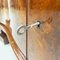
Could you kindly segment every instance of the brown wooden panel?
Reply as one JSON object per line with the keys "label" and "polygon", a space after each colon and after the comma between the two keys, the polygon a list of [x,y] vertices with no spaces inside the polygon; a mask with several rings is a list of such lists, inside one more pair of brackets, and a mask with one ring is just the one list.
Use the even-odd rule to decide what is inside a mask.
{"label": "brown wooden panel", "polygon": [[31,24],[36,20],[43,21],[48,20],[49,16],[52,20],[52,22],[50,24],[46,22],[46,23],[41,25],[40,29],[34,28],[28,30],[28,60],[60,60],[60,7],[59,9],[60,5],[60,0],[37,0],[39,1],[35,0],[30,0],[30,2],[29,6],[30,4],[29,13],[28,19],[29,17],[28,21],[28,25]]}
{"label": "brown wooden panel", "polygon": [[3,0],[0,0],[0,8],[4,7],[3,6]]}
{"label": "brown wooden panel", "polygon": [[19,10],[24,9],[26,8],[25,4],[26,6],[26,0],[11,0],[10,3],[11,7],[15,8],[16,9],[21,9]]}
{"label": "brown wooden panel", "polygon": [[[14,41],[10,39],[7,39],[10,40],[9,42],[13,50],[13,51],[17,57],[18,60],[23,60],[23,59],[26,59],[26,34],[23,34],[22,36],[17,34],[17,28],[18,28],[18,26],[22,25],[22,24],[26,24],[26,10],[24,8],[26,8],[26,6],[24,7],[22,6],[23,5],[23,1],[22,0],[21,1],[19,0],[19,3],[21,3],[22,5],[19,5],[19,7],[18,7],[18,0],[10,0],[11,4],[13,4],[13,7],[9,9],[3,9],[0,11],[0,22],[7,23],[5,22],[6,20],[5,19],[10,19],[11,22],[11,25],[10,25],[12,29],[12,35],[10,36],[9,37],[11,38],[12,37],[12,38],[14,39]],[[7,6],[8,3],[6,1],[9,1],[7,0],[5,1],[5,3],[6,5],[5,6]],[[18,8],[21,6],[21,9],[19,11]],[[7,24],[7,27],[9,28],[9,24]],[[7,29],[6,34],[8,32],[9,33]],[[22,9],[24,9],[23,11]],[[4,28],[3,29],[5,31]],[[8,10],[10,10],[8,11]],[[8,17],[9,16],[9,18]],[[8,38],[8,36],[7,37]],[[21,52],[21,51],[23,51]],[[22,53],[24,53],[22,54]],[[25,55],[23,56],[23,55]],[[4,2],[4,1],[3,1]],[[11,34],[11,33],[10,34]],[[8,34],[9,35],[9,34]],[[6,37],[6,36],[5,36]],[[13,38],[14,37],[14,38]],[[11,42],[11,43],[10,43]],[[25,56],[25,57],[24,56]],[[23,57],[23,58],[22,58]]]}
{"label": "brown wooden panel", "polygon": [[60,10],[60,0],[37,0],[39,1],[35,0],[30,0],[30,8],[33,9],[38,9],[42,10],[46,9],[51,10]]}
{"label": "brown wooden panel", "polygon": [[[10,0],[10,8],[11,7],[15,8],[16,9],[21,9],[19,10],[24,9],[26,8],[26,0]],[[8,2],[9,0],[0,0],[0,8],[8,8]]]}

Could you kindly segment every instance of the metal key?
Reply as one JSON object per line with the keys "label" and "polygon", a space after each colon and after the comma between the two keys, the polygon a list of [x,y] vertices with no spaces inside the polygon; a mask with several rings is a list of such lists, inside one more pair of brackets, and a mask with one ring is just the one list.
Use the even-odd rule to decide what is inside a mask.
{"label": "metal key", "polygon": [[34,27],[35,26],[39,26],[40,24],[40,22],[38,21],[32,24],[27,26],[24,25],[20,25],[17,30],[17,33],[20,35],[24,33],[26,33],[24,32],[30,28]]}

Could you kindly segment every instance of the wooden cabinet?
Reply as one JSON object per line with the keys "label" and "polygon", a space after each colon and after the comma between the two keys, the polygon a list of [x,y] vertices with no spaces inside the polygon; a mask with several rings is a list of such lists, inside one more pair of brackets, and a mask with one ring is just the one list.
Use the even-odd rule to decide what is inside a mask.
{"label": "wooden cabinet", "polygon": [[52,22],[50,24],[46,22],[45,24],[41,24],[40,29],[36,28],[35,27],[28,30],[28,60],[60,60],[60,1],[58,0],[27,0],[29,1],[29,5],[28,12],[29,13],[28,18],[28,25],[33,23],[35,20],[44,21],[49,20],[50,17],[52,20]]}
{"label": "wooden cabinet", "polygon": [[[9,10],[9,16],[11,20],[11,27],[13,31],[12,32],[13,36],[10,36],[15,38],[11,40],[15,40],[14,44],[16,44],[16,47],[14,47],[13,43],[12,46],[13,46],[15,51],[18,56],[18,59],[20,60],[20,59],[22,60],[22,58],[19,57],[21,57],[20,54],[20,49],[19,51],[20,48],[26,57],[26,51],[27,53],[27,58],[29,58],[25,60],[60,60],[60,0],[17,0],[13,1],[15,0],[10,0],[10,10],[8,8],[7,13],[8,11]],[[49,21],[51,18],[51,22],[50,23],[46,22],[45,23],[40,25],[40,28],[38,28],[34,27],[27,30],[28,31],[21,35],[18,35],[16,30],[18,26],[20,26],[22,24],[26,26],[27,25],[33,24],[33,22],[35,22],[37,20],[41,22],[43,21],[47,21],[45,20]],[[1,17],[3,17],[3,13],[2,15],[3,12],[0,13]],[[5,2],[7,8],[7,6],[8,6]],[[18,47],[19,49],[15,49]]]}

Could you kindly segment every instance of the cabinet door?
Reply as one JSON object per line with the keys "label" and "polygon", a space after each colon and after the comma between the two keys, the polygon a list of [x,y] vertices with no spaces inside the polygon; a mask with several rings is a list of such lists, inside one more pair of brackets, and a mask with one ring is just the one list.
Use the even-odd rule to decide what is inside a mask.
{"label": "cabinet door", "polygon": [[[29,1],[29,5],[28,12],[29,13],[28,18],[28,25],[31,24],[37,20],[40,21],[47,21],[43,24],[41,24],[40,28],[36,28],[34,27],[28,30],[28,60],[60,60],[60,0],[27,0]],[[48,20],[51,19],[51,21],[49,24]]]}
{"label": "cabinet door", "polygon": [[[15,59],[12,59],[17,57],[19,57],[17,58],[18,60],[22,60],[25,59],[25,56],[26,56],[26,34],[20,35],[17,34],[17,29],[21,24],[25,24],[26,25],[26,7],[25,4],[27,3],[25,2],[26,0],[0,0],[0,22],[3,22],[5,24],[6,18],[7,20],[10,19],[10,21],[11,23],[10,25],[12,29],[12,36],[10,36],[10,38],[14,39],[12,40],[10,39],[10,44],[12,48],[12,50],[16,54],[16,56],[12,54],[11,55],[13,57],[11,60],[15,60]],[[7,55],[8,58],[10,55]],[[8,51],[6,53],[10,53]],[[5,59],[6,60],[4,56],[4,59],[2,59],[3,60]],[[16,42],[14,43],[13,40]],[[22,50],[23,54],[21,53]],[[0,29],[2,29],[0,28]],[[15,43],[17,43],[15,44]],[[16,44],[18,44],[16,45]],[[11,51],[9,50],[11,52]],[[8,27],[9,27],[9,26]],[[7,32],[8,32],[8,31]],[[13,38],[12,37],[13,37]],[[1,54],[2,55],[2,54]],[[15,56],[15,57],[14,56]],[[11,58],[11,57],[10,57]],[[22,58],[23,57],[23,58]],[[9,58],[8,59],[9,59]]]}
{"label": "cabinet door", "polygon": [[[25,7],[26,3],[25,0],[10,0],[11,5],[10,3],[11,6],[9,15],[11,20],[11,26],[13,30],[13,32],[12,30],[13,36],[15,40],[15,41],[20,49],[23,53],[23,55],[22,53],[20,57],[20,53],[22,52],[18,53],[18,59],[20,60],[21,58],[21,60],[25,59],[24,56],[26,56],[26,33],[25,33],[22,35],[18,35],[17,33],[17,29],[19,26],[24,24],[25,26],[26,24],[26,5]],[[22,57],[23,57],[23,58],[22,59]]]}

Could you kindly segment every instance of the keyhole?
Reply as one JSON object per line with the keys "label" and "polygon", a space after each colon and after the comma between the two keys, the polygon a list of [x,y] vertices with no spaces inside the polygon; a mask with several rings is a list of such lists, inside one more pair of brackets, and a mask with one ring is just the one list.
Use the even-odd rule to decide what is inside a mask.
{"label": "keyhole", "polygon": [[41,24],[41,21],[37,20],[39,21],[36,21],[40,23],[37,25],[36,24],[36,28],[40,28]]}

